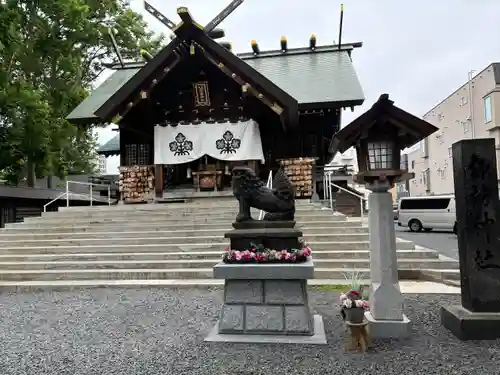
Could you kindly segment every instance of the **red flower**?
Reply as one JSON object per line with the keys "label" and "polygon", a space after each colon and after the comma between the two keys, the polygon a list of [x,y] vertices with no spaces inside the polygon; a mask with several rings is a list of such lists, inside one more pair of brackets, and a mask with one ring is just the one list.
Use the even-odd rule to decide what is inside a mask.
{"label": "red flower", "polygon": [[229,248],[228,246],[225,250],[226,252],[230,252],[231,250],[230,246]]}
{"label": "red flower", "polygon": [[352,290],[349,292],[357,297],[361,296],[360,295],[360,294],[359,292],[355,290]]}

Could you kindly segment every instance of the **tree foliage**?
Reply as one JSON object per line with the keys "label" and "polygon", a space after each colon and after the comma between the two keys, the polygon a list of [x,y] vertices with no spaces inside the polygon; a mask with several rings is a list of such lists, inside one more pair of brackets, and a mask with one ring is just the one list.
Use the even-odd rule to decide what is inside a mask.
{"label": "tree foliage", "polygon": [[64,119],[88,94],[105,69],[103,64],[116,59],[108,32],[109,28],[113,30],[122,55],[126,59],[137,59],[139,48],[145,48],[153,52],[158,51],[163,37],[155,37],[146,29],[146,25],[141,16],[130,9],[124,0],[5,0],[0,7],[0,169],[2,177],[15,184],[27,176],[29,186],[33,183],[34,176],[55,175],[63,177],[69,172],[88,172],[92,169],[95,145],[91,127],[78,127],[70,124]]}

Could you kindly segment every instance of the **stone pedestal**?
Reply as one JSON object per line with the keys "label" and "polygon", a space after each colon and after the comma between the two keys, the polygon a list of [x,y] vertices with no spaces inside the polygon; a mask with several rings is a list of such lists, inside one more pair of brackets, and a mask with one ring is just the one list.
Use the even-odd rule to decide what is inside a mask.
{"label": "stone pedestal", "polygon": [[398,268],[396,250],[396,243],[392,207],[392,196],[387,190],[388,186],[367,186],[372,192],[369,196],[369,201],[370,265],[371,280],[370,309],[365,315],[370,324],[370,335],[374,338],[403,338],[409,336],[411,332],[411,322],[403,313],[404,298],[400,290],[398,278]]}
{"label": "stone pedestal", "polygon": [[206,341],[269,343],[287,343],[326,344],[326,340],[322,318],[318,316],[313,316],[309,306],[307,286],[307,279],[314,278],[314,267],[312,258],[303,263],[289,264],[274,263],[254,264],[230,264],[220,263],[214,267],[214,278],[225,278],[224,295],[224,302],[217,325],[206,339]]}
{"label": "stone pedestal", "polygon": [[464,140],[453,144],[453,168],[456,208],[458,244],[461,284],[461,306],[442,306],[441,317],[442,324],[461,340],[500,339],[500,239],[498,235],[500,228],[500,204],[499,199],[495,139],[484,139]]}
{"label": "stone pedestal", "polygon": [[285,228],[281,227],[275,228],[269,228],[235,229],[225,234],[225,238],[230,238],[230,249],[248,249],[252,248],[252,244],[257,244],[262,245],[266,248],[278,250],[285,249],[295,249],[300,248],[299,239],[302,235],[302,231],[292,228]]}
{"label": "stone pedestal", "polygon": [[445,306],[441,307],[441,324],[458,338],[461,340],[494,340],[500,338],[500,313],[473,312],[459,305],[455,305],[451,306]]}

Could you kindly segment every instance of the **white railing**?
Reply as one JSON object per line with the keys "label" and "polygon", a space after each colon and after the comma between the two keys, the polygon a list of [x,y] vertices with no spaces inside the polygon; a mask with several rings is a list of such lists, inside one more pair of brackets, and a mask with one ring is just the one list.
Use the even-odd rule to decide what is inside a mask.
{"label": "white railing", "polygon": [[[272,171],[270,171],[269,174],[268,179],[266,184],[266,188],[267,187],[272,189]],[[259,220],[263,220],[265,213],[265,211],[261,210],[259,214]]]}
{"label": "white railing", "polygon": [[360,200],[360,211],[361,219],[365,218],[364,217],[364,206],[366,199],[365,197],[355,193],[347,189],[332,182],[331,175],[333,174],[329,173],[325,173],[323,180],[324,194],[324,198],[329,200],[330,207],[333,211],[334,207],[333,206],[333,187],[343,191],[352,195],[356,197]]}
{"label": "white railing", "polygon": [[[70,195],[86,197],[89,197],[90,206],[93,206],[93,186],[103,186],[107,187],[107,197],[108,205],[111,205],[111,185],[92,183],[76,181],[66,181],[66,192],[62,193],[52,200],[43,206],[44,212],[46,212],[48,206],[58,200],[64,197],[66,198],[66,207],[69,207],[70,199]],[[89,194],[83,193],[74,193],[69,190],[70,184],[77,184],[89,186]]]}

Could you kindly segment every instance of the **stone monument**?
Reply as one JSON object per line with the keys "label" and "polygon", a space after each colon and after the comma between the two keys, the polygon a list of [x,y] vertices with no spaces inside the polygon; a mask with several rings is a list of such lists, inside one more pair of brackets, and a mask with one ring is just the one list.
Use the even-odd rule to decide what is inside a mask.
{"label": "stone monument", "polygon": [[[312,315],[308,298],[307,279],[314,278],[314,266],[311,257],[304,257],[303,262],[282,262],[277,259],[273,262],[259,262],[245,263],[227,261],[217,264],[214,268],[214,277],[224,279],[224,303],[221,310],[219,321],[205,341],[260,343],[286,343],[327,344],[322,317]],[[300,249],[302,232],[294,228],[295,201],[293,187],[285,173],[281,170],[277,172],[273,182],[274,189],[269,189],[258,179],[250,168],[238,167],[233,169],[233,192],[239,204],[239,212],[233,225],[234,229],[224,235],[230,239],[230,249],[240,251],[257,247],[264,249],[277,249],[278,257],[282,249]],[[253,220],[250,211],[251,206],[267,212],[263,220]]]}
{"label": "stone monument", "polygon": [[491,139],[462,140],[452,145],[459,259],[460,267],[462,305],[442,306],[441,311],[442,324],[461,340],[499,339],[500,335],[500,212],[495,140]]}

